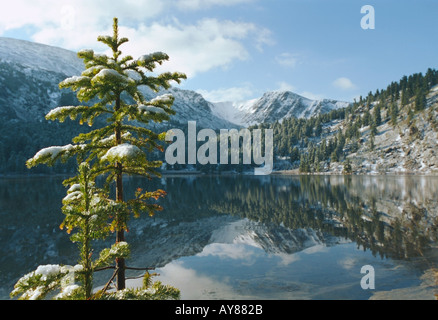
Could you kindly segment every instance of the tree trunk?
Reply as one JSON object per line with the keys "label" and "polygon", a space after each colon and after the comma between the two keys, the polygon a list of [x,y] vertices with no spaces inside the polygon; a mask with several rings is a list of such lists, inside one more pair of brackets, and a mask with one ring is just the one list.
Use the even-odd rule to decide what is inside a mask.
{"label": "tree trunk", "polygon": [[[116,266],[118,269],[117,278],[117,290],[121,290],[125,289],[125,259],[121,258],[116,258]],[[121,172],[122,166],[119,162],[116,165],[119,172],[116,179],[116,198],[118,202],[123,202],[123,191],[122,176]],[[116,232],[116,243],[126,240],[124,238],[124,232],[123,228],[118,228]]]}
{"label": "tree trunk", "polygon": [[91,264],[91,257],[90,252],[91,254],[90,245],[90,240],[88,236],[90,232],[89,229],[89,222],[88,218],[85,224],[84,233],[85,237],[83,245],[83,250],[85,267],[84,269],[85,271],[84,278],[85,296],[86,300],[90,299],[92,292],[92,282],[93,272]]}
{"label": "tree trunk", "polygon": [[[117,279],[117,290],[121,290],[125,289],[125,259],[121,258],[116,258],[116,267],[118,271],[116,281]],[[115,166],[116,166],[117,175],[116,176],[116,202],[124,202],[123,195],[122,167],[121,163],[117,162]],[[119,224],[119,217],[116,217],[117,224],[116,235],[116,243],[120,242],[125,240],[124,235],[124,229]],[[116,144],[118,145],[122,143],[121,138],[121,131],[119,126],[116,126],[115,130],[115,134]],[[116,100],[115,107],[115,111],[118,111],[120,108],[120,95]]]}

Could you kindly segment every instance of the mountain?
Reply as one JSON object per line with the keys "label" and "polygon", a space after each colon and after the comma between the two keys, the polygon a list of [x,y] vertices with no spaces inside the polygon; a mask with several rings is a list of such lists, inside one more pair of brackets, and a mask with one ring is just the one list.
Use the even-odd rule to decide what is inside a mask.
{"label": "mountain", "polygon": [[212,113],[231,122],[245,127],[261,123],[271,123],[292,117],[299,118],[309,118],[338,109],[348,107],[351,103],[327,99],[317,100],[312,100],[289,91],[275,91],[265,93],[261,98],[240,102],[225,102],[213,103]]}
{"label": "mountain", "polygon": [[[172,116],[169,124],[183,127],[187,127],[187,121],[196,121],[198,127],[216,129],[223,129],[240,128],[238,124],[233,123],[226,119],[217,115],[212,112],[212,103],[204,99],[204,97],[200,94],[190,90],[184,90],[177,88],[171,88],[158,93],[163,94],[170,93],[175,99],[172,109],[176,111],[176,115]],[[157,96],[157,93],[155,93],[147,87],[142,87],[141,90],[147,99],[151,99]],[[164,127],[161,125],[157,124],[156,127]],[[169,126],[168,124],[165,124],[165,128]]]}
{"label": "mountain", "polygon": [[422,174],[433,175],[438,173],[438,156],[436,149],[438,142],[438,70],[429,68],[425,74],[418,73],[403,77],[399,82],[392,82],[386,89],[370,92],[366,98],[354,103],[348,108],[335,110],[304,121],[293,119],[286,119],[280,124],[276,123],[271,126],[274,132],[274,153],[277,157],[274,168],[278,170],[286,170],[293,173],[341,174],[345,173],[362,174]]}
{"label": "mountain", "polygon": [[3,63],[7,63],[22,67],[23,69],[28,71],[37,69],[60,74],[71,75],[80,73],[84,68],[82,60],[78,58],[76,53],[71,51],[60,48],[32,42],[10,38],[0,37],[0,61]]}
{"label": "mountain", "polygon": [[[71,92],[57,89],[59,82],[70,76],[80,75],[84,68],[82,60],[77,57],[76,53],[55,47],[19,40],[7,38],[0,38],[0,86],[6,89],[0,95],[0,117],[8,120],[13,119],[30,121],[35,120],[43,120],[46,113],[55,107],[69,103],[77,104]],[[200,127],[206,127],[215,129],[237,127],[222,118],[216,117],[211,111],[211,103],[207,102],[200,94],[192,91],[174,88],[160,93],[171,93],[175,98],[174,109],[178,115],[171,121],[182,124],[190,120],[197,121]],[[158,95],[145,87],[143,90],[146,97],[152,99]]]}
{"label": "mountain", "polygon": [[[77,57],[76,53],[64,49],[26,41],[0,37],[0,83],[5,90],[0,94],[0,115],[6,116],[22,120],[43,120],[45,114],[50,110],[66,102],[74,102],[71,92],[58,90],[58,83],[67,77],[80,74],[84,68],[82,60]],[[288,117],[307,118],[339,108],[347,107],[349,103],[326,99],[320,100],[311,100],[288,91],[270,92],[264,94],[261,98],[242,102],[226,102],[212,103],[204,99],[202,95],[193,91],[176,88],[172,88],[159,94],[170,93],[175,97],[174,110],[178,113],[171,121],[186,125],[188,120],[196,121],[202,127],[217,129],[247,126],[265,122],[276,122]],[[146,97],[151,99],[158,95],[146,87],[142,89]]]}
{"label": "mountain", "polygon": [[[160,94],[170,93],[175,97],[174,108],[176,114],[165,124],[150,124],[157,130],[165,131],[171,128],[187,128],[187,121],[197,121],[197,128],[225,129],[245,127],[266,122],[274,130],[274,170],[284,170],[288,169],[305,172],[341,173],[347,168],[354,173],[429,173],[438,171],[438,156],[436,149],[438,138],[438,71],[430,69],[424,75],[419,73],[404,77],[398,82],[392,82],[387,89],[368,94],[366,98],[354,103],[326,99],[312,100],[288,91],[267,92],[259,98],[241,102],[226,102],[212,103],[194,91],[175,88],[156,94],[146,87],[142,90],[149,100]],[[24,162],[42,148],[53,145],[64,145],[71,142],[72,137],[92,129],[69,120],[62,123],[46,121],[44,116],[54,107],[78,104],[75,93],[68,90],[60,90],[57,84],[68,77],[80,74],[84,67],[76,53],[63,49],[16,39],[0,38],[0,117],[2,124],[0,131],[0,174],[13,173],[29,173]],[[66,166],[62,164],[49,168],[42,166],[32,169],[33,173],[74,172],[76,165],[72,162]]]}
{"label": "mountain", "polygon": [[[0,37],[0,118],[2,122],[0,129],[0,174],[11,173],[28,173],[24,162],[42,148],[53,145],[64,145],[70,143],[72,138],[80,133],[92,130],[86,126],[81,126],[75,121],[68,120],[62,123],[46,121],[45,116],[52,109],[61,106],[78,105],[79,103],[74,92],[65,89],[61,90],[58,85],[63,80],[74,75],[80,75],[84,68],[82,60],[78,58],[76,53],[63,49],[21,40]],[[216,129],[239,127],[211,113],[211,104],[199,94],[193,91],[172,88],[167,91],[171,93],[176,97],[173,108],[178,113],[167,123],[161,125],[159,129],[164,131],[170,128],[187,126],[189,120],[197,121],[198,128],[204,127]],[[50,168],[39,166],[31,171],[36,173],[65,172],[73,169],[75,165],[73,161],[71,165],[67,164],[70,169],[66,169],[61,165]],[[144,87],[145,96],[151,99],[159,95]]]}
{"label": "mountain", "polygon": [[[75,93],[68,90],[60,90],[58,84],[66,78],[75,75],[80,75],[85,66],[73,51],[27,41],[0,37],[0,99],[0,118],[2,122],[0,129],[0,173],[29,172],[24,165],[25,161],[42,148],[52,145],[64,145],[71,142],[71,138],[82,132],[91,130],[85,126],[79,126],[76,121],[67,120],[63,123],[45,121],[45,115],[52,109],[59,106],[78,105]],[[197,128],[223,129],[239,128],[258,123],[280,121],[290,116],[306,118],[348,105],[347,103],[328,100],[313,101],[290,92],[275,92],[267,93],[260,98],[240,103],[211,103],[197,92],[173,88],[157,94],[146,87],[142,89],[149,100],[160,94],[170,93],[176,98],[173,107],[176,113],[169,122],[160,124],[150,124],[157,130],[165,131],[171,128],[187,128],[187,121],[197,121]],[[50,168],[41,168],[31,169],[35,172],[52,172]],[[61,165],[54,170],[65,170]]]}

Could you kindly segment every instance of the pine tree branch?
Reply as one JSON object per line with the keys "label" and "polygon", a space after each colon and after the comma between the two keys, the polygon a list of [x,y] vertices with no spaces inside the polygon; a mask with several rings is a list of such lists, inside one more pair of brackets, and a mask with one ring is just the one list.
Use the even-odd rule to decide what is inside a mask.
{"label": "pine tree branch", "polygon": [[[125,269],[129,270],[146,271],[150,271],[155,270],[155,268],[149,267],[142,268],[136,267],[130,267],[126,266]],[[95,272],[111,269],[116,269],[116,266],[105,266],[107,267],[103,267],[94,269]]]}
{"label": "pine tree branch", "polygon": [[111,269],[115,269],[117,267],[113,266],[105,266],[107,267],[102,267],[94,269],[94,273],[95,272]]}
{"label": "pine tree branch", "polygon": [[156,270],[154,269],[156,268],[148,267],[144,268],[130,267],[125,267],[125,269],[130,270],[146,271]]}
{"label": "pine tree branch", "polygon": [[116,267],[114,272],[112,276],[103,289],[102,288],[101,294],[105,293],[107,289],[108,289],[110,284],[114,279],[118,273],[119,269],[120,268]]}

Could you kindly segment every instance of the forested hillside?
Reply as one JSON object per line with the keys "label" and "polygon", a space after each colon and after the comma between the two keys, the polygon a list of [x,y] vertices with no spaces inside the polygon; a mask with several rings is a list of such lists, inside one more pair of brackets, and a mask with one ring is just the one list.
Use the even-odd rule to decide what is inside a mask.
{"label": "forested hillside", "polygon": [[268,127],[274,129],[275,153],[277,160],[277,169],[295,169],[301,172],[374,173],[397,172],[438,172],[438,163],[436,151],[438,140],[438,70],[428,69],[425,75],[418,73],[403,77],[399,82],[393,82],[384,89],[378,89],[354,102],[351,107],[332,111],[307,120],[291,118],[283,121],[257,127]]}

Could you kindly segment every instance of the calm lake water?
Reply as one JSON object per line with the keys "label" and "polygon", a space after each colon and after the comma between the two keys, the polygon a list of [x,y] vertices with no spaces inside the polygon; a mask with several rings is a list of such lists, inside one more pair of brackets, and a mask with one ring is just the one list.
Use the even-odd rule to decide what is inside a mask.
{"label": "calm lake water", "polygon": [[[434,269],[438,267],[437,231],[438,227],[438,177],[394,176],[238,176],[168,176],[150,181],[132,178],[125,181],[125,191],[129,196],[138,187],[151,190],[162,188],[168,192],[168,196],[160,201],[165,210],[155,216],[132,219],[126,239],[131,245],[132,257],[126,263],[133,267],[154,267],[160,276],[155,279],[179,288],[183,299],[434,299],[437,291]],[[77,246],[71,243],[67,234],[58,228],[64,217],[60,210],[66,191],[59,177],[35,177],[31,178],[0,178],[0,299],[9,299],[9,294],[18,279],[42,264],[76,264],[78,257]],[[363,289],[361,285],[362,278],[374,275],[374,289]],[[103,284],[112,275],[100,273],[96,277],[96,286]],[[361,273],[362,266],[371,266],[374,273]],[[138,272],[129,271],[128,276],[139,276]],[[96,243],[97,252],[105,243]],[[136,285],[136,280],[131,280],[128,285]]]}

